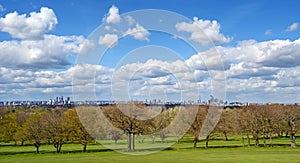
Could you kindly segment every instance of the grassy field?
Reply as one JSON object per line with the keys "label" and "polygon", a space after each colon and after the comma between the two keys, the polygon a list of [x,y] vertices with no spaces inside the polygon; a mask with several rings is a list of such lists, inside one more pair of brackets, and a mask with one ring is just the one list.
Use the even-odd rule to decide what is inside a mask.
{"label": "grassy field", "polygon": [[162,151],[147,155],[128,155],[109,150],[98,144],[89,144],[87,153],[81,153],[81,144],[64,144],[62,148],[62,153],[58,154],[54,153],[54,147],[51,145],[42,145],[40,149],[42,154],[34,154],[34,147],[30,146],[21,146],[5,145],[1,144],[0,149],[0,162],[56,162],[124,162],[200,162],[300,162],[300,148],[292,149],[288,146],[289,142],[288,138],[280,138],[274,139],[274,147],[264,147],[256,148],[252,146],[250,147],[243,147],[241,139],[230,139],[230,141],[225,141],[221,139],[216,139],[209,142],[210,148],[208,149],[204,149],[204,141],[199,141],[199,146],[195,151],[192,146],[191,138],[184,138],[182,142]]}

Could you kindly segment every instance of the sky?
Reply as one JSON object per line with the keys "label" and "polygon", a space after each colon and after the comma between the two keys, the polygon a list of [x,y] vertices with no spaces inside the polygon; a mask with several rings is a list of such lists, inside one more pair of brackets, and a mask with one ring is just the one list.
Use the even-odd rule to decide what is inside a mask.
{"label": "sky", "polygon": [[23,100],[46,100],[53,99],[58,96],[70,97],[74,100],[138,100],[155,99],[163,101],[208,100],[211,95],[225,101],[231,101],[266,103],[298,103],[300,99],[300,31],[299,27],[300,19],[300,3],[295,0],[282,1],[278,0],[231,1],[203,0],[168,0],[164,1],[150,0],[91,0],[87,1],[75,0],[53,0],[49,1],[41,0],[0,0],[0,101]]}

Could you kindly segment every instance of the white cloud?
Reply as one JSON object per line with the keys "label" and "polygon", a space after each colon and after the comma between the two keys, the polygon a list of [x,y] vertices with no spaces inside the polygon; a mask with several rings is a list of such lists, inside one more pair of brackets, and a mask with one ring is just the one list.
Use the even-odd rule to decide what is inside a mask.
{"label": "white cloud", "polygon": [[286,32],[291,32],[297,30],[299,27],[299,23],[295,22],[293,23],[289,26],[287,27]]}
{"label": "white cloud", "polygon": [[83,43],[79,45],[79,54],[84,55],[88,53],[89,51],[90,50],[94,48],[95,46],[94,42],[89,40],[85,40],[84,42],[83,40]]}
{"label": "white cloud", "polygon": [[6,11],[5,10],[5,9],[0,3],[0,12]]}
{"label": "white cloud", "polygon": [[135,19],[134,19],[130,16],[126,16],[125,18],[129,25],[134,25],[132,24],[136,23]]}
{"label": "white cloud", "polygon": [[57,23],[58,23],[57,18],[53,10],[46,7],[42,7],[39,12],[31,12],[29,16],[25,14],[19,15],[16,11],[12,13],[7,14],[4,18],[0,18],[0,30],[4,32],[8,32],[13,38],[28,39],[38,39],[42,38],[45,33],[54,29]]}
{"label": "white cloud", "polygon": [[243,62],[239,62],[241,63],[233,64],[231,65],[229,70],[227,70],[227,74],[229,78],[250,79],[248,78],[251,78],[262,77],[262,78],[274,75],[275,74],[278,72],[278,68],[268,67],[253,67],[249,66],[245,63]]}
{"label": "white cloud", "polygon": [[66,57],[70,54],[76,54],[80,53],[83,49],[82,45],[86,40],[81,36],[65,36],[45,35],[43,40],[26,40],[16,41],[18,40],[6,41],[0,42],[0,62],[1,66],[13,68],[18,69],[38,69],[59,68],[63,68],[70,63]]}
{"label": "white cloud", "polygon": [[249,62],[255,63],[257,66],[276,67],[284,68],[288,67],[292,67],[300,65],[300,62],[298,58],[300,57],[300,39],[294,41],[286,40],[274,40],[262,42],[259,42],[247,45],[241,45],[238,47],[236,49],[237,56],[240,61]]}
{"label": "white cloud", "polygon": [[105,19],[105,20],[107,23],[111,23],[115,24],[120,23],[121,19],[119,13],[119,9],[115,6],[113,5],[109,10],[109,11]]}
{"label": "white cloud", "polygon": [[264,34],[267,35],[272,35],[272,31],[273,30],[269,29],[265,31]]}
{"label": "white cloud", "polygon": [[115,34],[105,34],[105,35],[100,37],[98,42],[100,45],[104,45],[110,48],[114,47],[115,46],[118,44],[118,36]]}
{"label": "white cloud", "polygon": [[181,22],[176,24],[176,28],[178,31],[182,31],[191,33],[190,39],[195,41],[199,43],[204,45],[219,44],[227,43],[231,41],[232,39],[228,37],[226,37],[222,34],[220,32],[220,27],[219,23],[215,20],[211,21],[209,20],[205,20],[199,19],[196,17],[194,17],[193,22],[194,23]]}
{"label": "white cloud", "polygon": [[134,37],[135,39],[143,41],[149,41],[148,35],[149,36],[150,34],[148,30],[147,30],[142,26],[138,24],[136,24],[135,28],[130,28],[122,35],[126,36],[129,35]]}
{"label": "white cloud", "polygon": [[[15,100],[19,98],[23,100],[28,99],[32,100],[34,98],[45,100],[58,96],[65,95],[71,96],[73,92],[72,91],[73,78],[78,79],[74,87],[79,88],[84,92],[87,86],[94,88],[94,85],[90,81],[91,76],[96,81],[95,85],[97,86],[99,91],[98,94],[102,96],[102,93],[106,94],[103,89],[107,89],[110,85],[110,79],[113,69],[105,67],[99,65],[95,65],[81,64],[82,65],[77,65],[66,70],[58,72],[48,70],[46,71],[17,70],[9,68],[1,67],[0,70],[0,90],[4,90],[4,94],[0,93],[0,97],[2,100],[13,96]],[[84,95],[82,99],[85,99]]]}

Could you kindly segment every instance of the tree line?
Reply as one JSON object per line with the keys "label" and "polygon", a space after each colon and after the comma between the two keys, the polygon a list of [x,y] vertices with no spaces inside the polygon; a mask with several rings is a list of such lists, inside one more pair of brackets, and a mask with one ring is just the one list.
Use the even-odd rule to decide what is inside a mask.
{"label": "tree line", "polygon": [[[151,140],[151,143],[157,143],[155,139],[160,138],[161,142],[168,141],[169,137],[175,138],[178,144],[181,137],[187,134],[193,136],[193,147],[196,148],[199,141],[200,132],[205,120],[210,118],[208,113],[211,108],[207,105],[200,105],[177,106],[173,108],[167,108],[163,106],[147,106],[143,104],[135,103],[126,103],[128,104],[111,105],[100,107],[82,107],[70,109],[59,108],[53,109],[21,109],[15,110],[7,109],[3,107],[0,111],[0,142],[20,142],[22,145],[24,142],[31,143],[36,149],[36,153],[39,153],[39,149],[42,143],[53,144],[57,153],[60,153],[63,144],[67,142],[74,142],[82,144],[84,153],[87,149],[88,143],[102,139],[109,139],[115,143],[126,137],[127,143],[127,150],[134,151],[136,141],[141,144],[146,137]],[[252,105],[246,106],[236,109],[224,109],[218,122],[214,129],[205,134],[205,145],[208,149],[209,138],[215,134],[223,134],[225,142],[229,140],[229,135],[237,134],[241,135],[244,145],[250,146],[253,138],[255,147],[264,146],[273,146],[273,137],[280,137],[285,136],[290,138],[292,148],[296,148],[296,136],[300,131],[300,106],[294,105],[288,105],[275,104],[271,105]],[[99,111],[106,119],[98,118]],[[107,123],[111,124],[114,128],[107,127]],[[147,115],[156,115],[152,117],[147,117]]]}

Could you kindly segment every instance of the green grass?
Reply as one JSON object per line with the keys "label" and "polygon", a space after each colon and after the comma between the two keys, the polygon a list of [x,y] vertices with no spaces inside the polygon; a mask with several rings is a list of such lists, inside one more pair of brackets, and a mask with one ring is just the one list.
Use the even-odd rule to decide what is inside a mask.
{"label": "green grass", "polygon": [[199,149],[195,150],[191,149],[171,150],[163,151],[156,153],[148,155],[144,155],[136,156],[126,155],[119,153],[111,151],[103,152],[81,153],[73,153],[53,154],[49,153],[45,154],[23,154],[0,156],[0,162],[4,163],[5,162],[33,162],[31,163],[38,162],[172,162],[229,162],[296,162],[300,162],[300,150],[298,149],[279,148],[265,149],[257,149],[249,147],[251,148],[225,149],[227,148],[213,149],[207,149],[209,150]]}
{"label": "green grass", "polygon": [[[172,163],[177,162],[257,162],[300,162],[300,148],[292,149],[289,146],[289,138],[276,138],[273,140],[274,146],[273,148],[267,147],[262,147],[256,148],[252,146],[250,147],[242,147],[242,142],[239,137],[235,137],[226,142],[220,137],[210,140],[209,144],[210,148],[208,149],[204,149],[205,142],[202,140],[198,143],[198,147],[195,151],[192,147],[191,137],[185,137],[179,144],[175,144],[171,147],[155,153],[146,155],[128,155],[109,150],[98,144],[88,144],[88,153],[81,153],[82,147],[80,144],[64,144],[62,148],[62,153],[56,154],[53,145],[42,145],[40,149],[41,154],[35,154],[34,152],[35,148],[31,146],[22,146],[6,145],[0,144],[0,163],[9,162],[56,162],[77,162],[146,162],[168,162]],[[134,153],[135,154],[142,154],[142,150]],[[263,143],[261,139],[259,143]]]}

